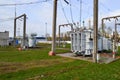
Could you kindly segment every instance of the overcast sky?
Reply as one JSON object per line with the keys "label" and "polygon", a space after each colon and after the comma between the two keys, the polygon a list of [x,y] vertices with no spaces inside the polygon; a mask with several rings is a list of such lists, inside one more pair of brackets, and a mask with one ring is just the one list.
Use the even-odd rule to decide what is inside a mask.
{"label": "overcast sky", "polygon": [[[53,0],[48,0],[47,2],[43,2],[35,4],[25,5],[18,5],[16,6],[16,10],[17,16],[19,16],[25,13],[27,16],[27,34],[33,33],[37,33],[38,36],[43,36],[47,33],[52,34],[52,26],[53,8]],[[58,4],[57,19],[57,26],[61,24],[65,24],[69,22],[76,22],[74,23],[80,22],[80,4],[79,0],[67,0],[70,4],[67,4],[63,1],[65,0],[58,0]],[[9,18],[14,18],[15,16],[15,6],[0,6],[0,30],[1,32],[5,31],[5,30],[10,32],[10,36],[13,36],[13,31],[14,25],[13,20],[7,21],[5,21]],[[120,11],[119,0],[99,0],[99,26],[101,22],[100,22],[102,17],[106,17],[111,16],[120,15]],[[87,26],[88,24],[88,20],[93,18],[93,0],[82,0],[82,9],[81,21],[85,21],[85,25]],[[22,3],[26,3],[40,1],[45,1],[43,0],[0,0],[0,4],[12,4],[16,3],[17,4]],[[23,30],[22,25],[23,25],[22,21],[18,20],[17,23],[17,35],[22,35]],[[70,28],[62,28],[62,31],[70,30]],[[71,4],[71,8],[70,5]],[[66,15],[66,19],[65,17]],[[47,26],[46,24],[47,22]],[[58,31],[58,28],[57,29]]]}

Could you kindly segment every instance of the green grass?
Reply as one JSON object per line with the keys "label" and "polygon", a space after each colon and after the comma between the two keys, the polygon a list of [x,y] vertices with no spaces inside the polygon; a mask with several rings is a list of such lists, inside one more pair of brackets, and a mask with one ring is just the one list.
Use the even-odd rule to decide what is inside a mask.
{"label": "green grass", "polygon": [[[17,51],[17,49],[16,49],[9,47],[5,48],[4,47],[4,51],[0,51],[0,80],[120,80],[120,60],[117,61],[109,64],[99,64],[83,61],[79,60],[75,60],[67,58],[65,58],[57,56],[48,56],[48,52],[50,51],[50,45],[40,44],[43,45],[48,48],[44,48],[44,47],[37,49],[33,49],[22,51]],[[70,50],[67,48],[58,49],[60,48],[56,49],[56,53],[62,53],[67,52]],[[11,48],[11,50],[13,51],[10,51],[10,48]],[[1,50],[3,50],[2,48]]]}
{"label": "green grass", "polygon": [[118,48],[117,55],[120,56],[120,46],[118,46]]}

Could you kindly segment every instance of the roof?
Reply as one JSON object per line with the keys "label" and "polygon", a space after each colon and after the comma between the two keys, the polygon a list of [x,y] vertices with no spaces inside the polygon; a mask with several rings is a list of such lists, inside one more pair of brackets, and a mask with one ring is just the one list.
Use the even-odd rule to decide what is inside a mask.
{"label": "roof", "polygon": [[46,39],[46,37],[36,37],[36,39]]}

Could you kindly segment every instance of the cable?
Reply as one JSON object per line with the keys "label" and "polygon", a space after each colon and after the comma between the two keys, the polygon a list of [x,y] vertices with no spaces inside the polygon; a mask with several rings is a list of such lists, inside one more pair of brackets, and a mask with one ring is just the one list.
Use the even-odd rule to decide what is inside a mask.
{"label": "cable", "polygon": [[[109,12],[110,11],[112,11],[110,9],[101,2],[100,1],[100,5],[105,9]],[[108,9],[106,9],[106,8],[107,8]]]}
{"label": "cable", "polygon": [[63,0],[68,4],[70,3],[66,0]]}
{"label": "cable", "polygon": [[[0,22],[2,22],[14,20],[14,18],[8,18],[4,19],[0,19]],[[22,18],[18,19],[18,20],[22,21]]]}
{"label": "cable", "polygon": [[0,6],[10,6],[21,5],[25,5],[36,4],[49,1],[51,0],[45,0],[43,1],[39,1],[26,3],[22,3],[12,4],[0,4]]}
{"label": "cable", "polygon": [[5,19],[0,19],[0,22],[2,22],[14,20],[14,18],[9,18]]}
{"label": "cable", "polygon": [[67,22],[68,24],[69,22],[69,21],[66,15],[64,8],[62,4],[62,1],[60,0],[61,7],[65,18]]}

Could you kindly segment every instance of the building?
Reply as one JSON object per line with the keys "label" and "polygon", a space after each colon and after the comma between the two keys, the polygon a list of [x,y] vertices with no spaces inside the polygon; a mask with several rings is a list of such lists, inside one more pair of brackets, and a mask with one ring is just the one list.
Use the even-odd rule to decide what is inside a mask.
{"label": "building", "polygon": [[9,44],[9,32],[7,31],[3,32],[0,32],[0,46],[8,46]]}

